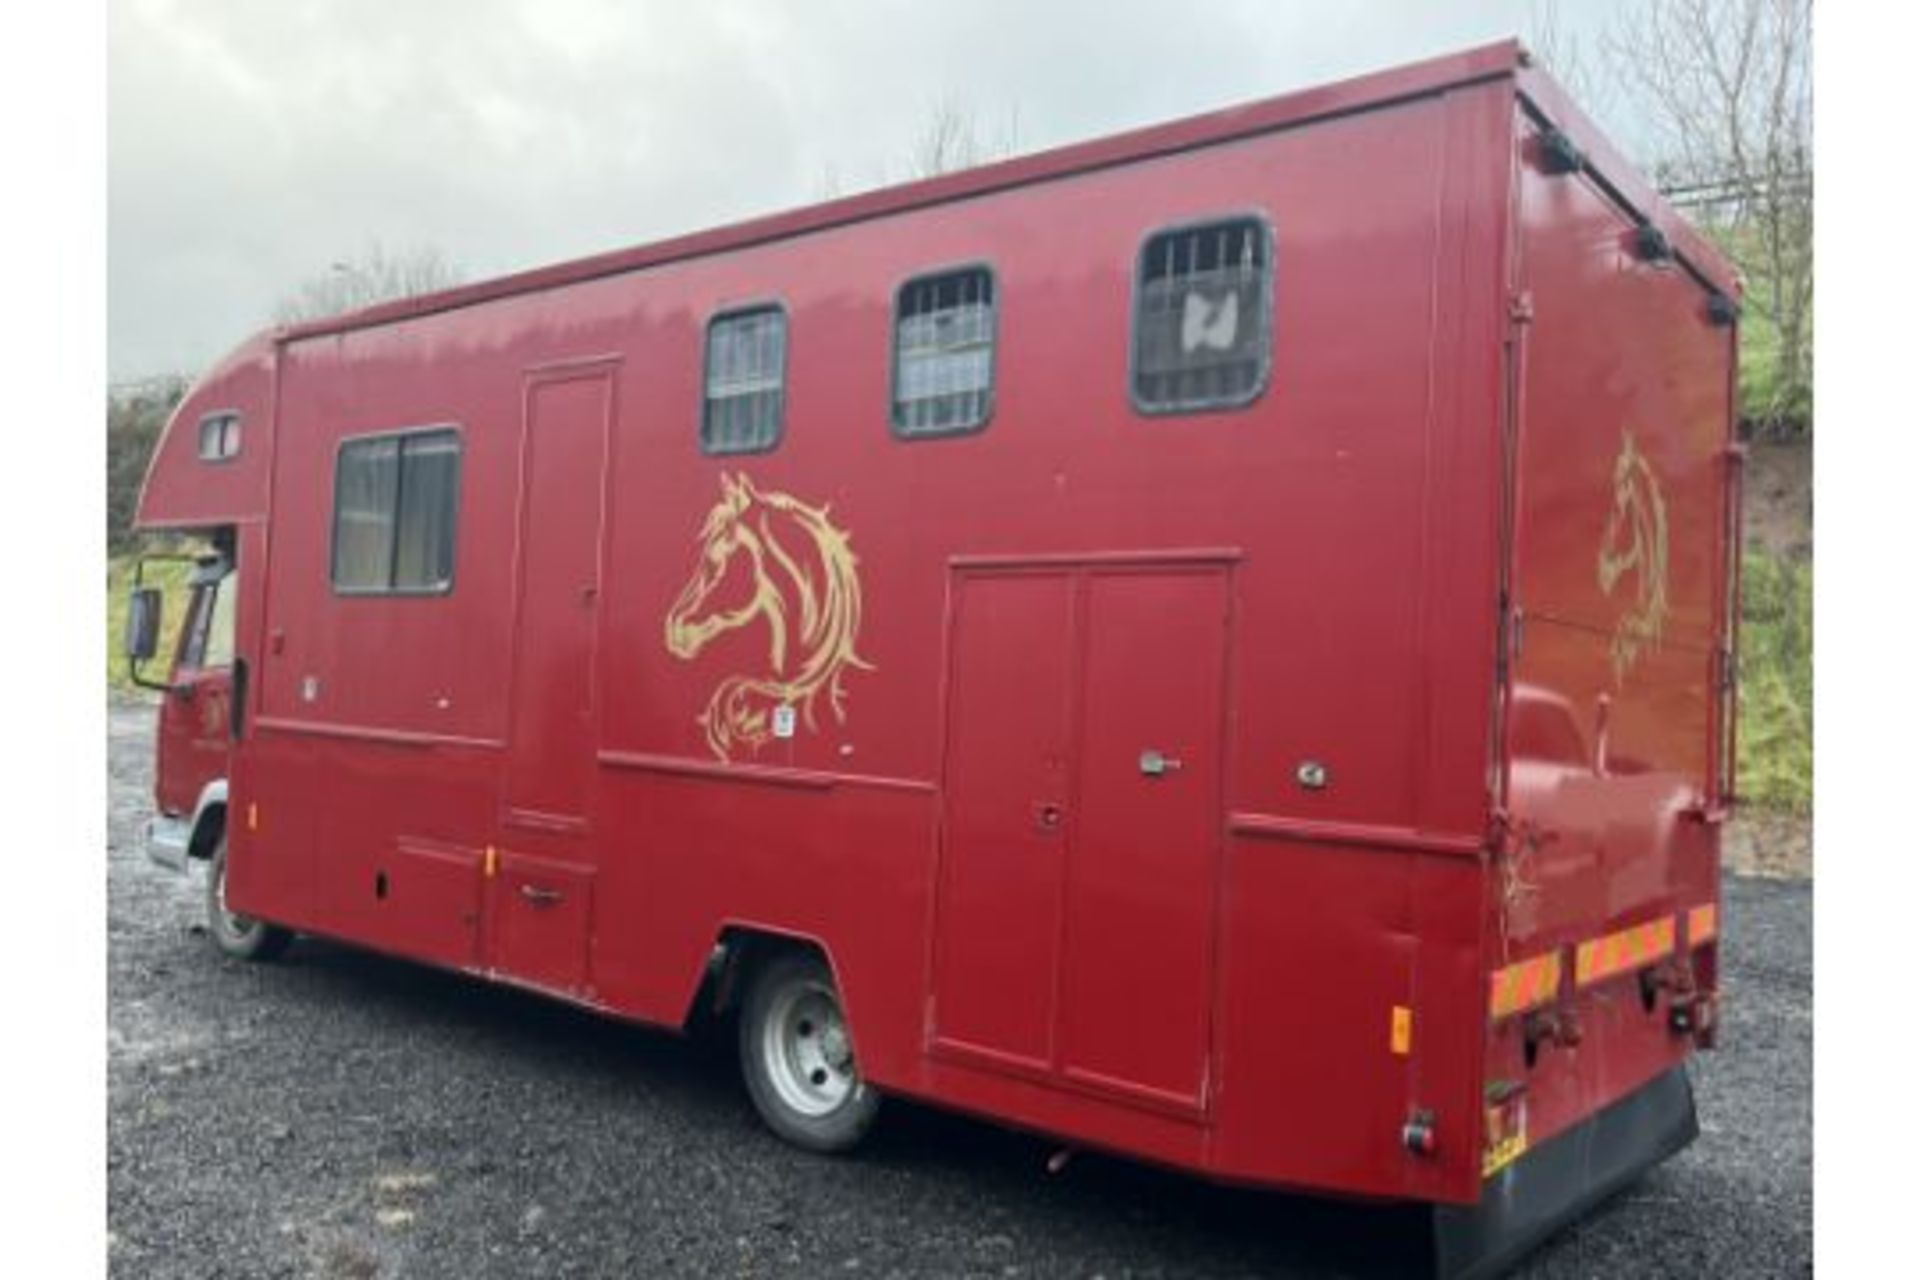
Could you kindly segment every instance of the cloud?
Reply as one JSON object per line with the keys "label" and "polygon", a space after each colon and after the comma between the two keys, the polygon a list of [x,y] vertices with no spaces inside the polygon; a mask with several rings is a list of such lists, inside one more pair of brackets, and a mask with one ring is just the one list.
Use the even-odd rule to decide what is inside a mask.
{"label": "cloud", "polygon": [[376,241],[395,249],[432,245],[478,278],[808,202],[832,180],[844,191],[903,177],[914,138],[937,102],[957,102],[994,133],[1016,112],[1022,150],[1053,145],[1275,93],[1511,34],[1526,25],[1526,0],[1372,0],[1364,6],[1287,5],[1247,0],[1082,3],[721,0],[275,0],[115,0],[109,30],[109,370],[117,378],[202,368],[259,326],[299,283]]}

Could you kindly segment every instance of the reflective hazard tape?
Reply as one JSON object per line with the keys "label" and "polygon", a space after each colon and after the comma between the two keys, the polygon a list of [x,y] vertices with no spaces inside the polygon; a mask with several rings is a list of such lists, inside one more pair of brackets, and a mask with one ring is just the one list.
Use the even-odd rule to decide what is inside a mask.
{"label": "reflective hazard tape", "polygon": [[1712,903],[1690,909],[1687,914],[1687,942],[1690,947],[1698,946],[1714,940],[1717,936],[1717,906]]}
{"label": "reflective hazard tape", "polygon": [[1546,1004],[1554,998],[1560,985],[1562,966],[1560,953],[1556,951],[1506,966],[1490,974],[1489,1013],[1491,1018],[1498,1019]]}
{"label": "reflective hazard tape", "polygon": [[1577,947],[1575,962],[1575,985],[1583,987],[1627,971],[1639,969],[1669,956],[1675,950],[1675,917],[1669,916],[1582,943]]}

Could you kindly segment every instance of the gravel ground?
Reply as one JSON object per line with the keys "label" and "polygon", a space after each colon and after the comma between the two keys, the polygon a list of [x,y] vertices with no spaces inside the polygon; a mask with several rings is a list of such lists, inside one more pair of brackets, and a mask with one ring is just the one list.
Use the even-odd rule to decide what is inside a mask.
{"label": "gravel ground", "polygon": [[[199,931],[200,887],[147,864],[138,836],[148,799],[152,709],[123,702],[110,708],[108,1257],[114,1274],[147,1277],[413,1277],[830,1274],[852,1276],[1308,1276],[1397,1274],[1411,1263],[1409,1223],[1383,1211],[1221,1187],[1085,1153],[1051,1176],[1044,1141],[918,1107],[892,1103],[872,1146],[855,1159],[815,1159],[779,1144],[754,1118],[724,1047],[613,1024],[540,999],[306,939],[276,966],[223,961]],[[1532,1256],[1525,1276],[1802,1274],[1812,1270],[1810,885],[1741,878],[1727,885],[1724,1049],[1703,1059],[1696,1074],[1704,1135],[1693,1147]]]}

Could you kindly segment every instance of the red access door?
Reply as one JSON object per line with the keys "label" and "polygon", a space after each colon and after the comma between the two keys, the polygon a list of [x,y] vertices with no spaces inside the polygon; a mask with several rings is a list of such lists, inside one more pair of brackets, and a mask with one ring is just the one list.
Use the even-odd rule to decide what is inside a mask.
{"label": "red access door", "polygon": [[1220,566],[1150,565],[961,573],[955,588],[950,657],[945,813],[934,972],[936,1051],[1022,1074],[1045,1074],[1134,1101],[1182,1110],[1205,1107],[1211,1019],[1216,892],[1218,881],[1228,576]]}
{"label": "red access door", "polygon": [[604,370],[533,376],[527,384],[521,479],[517,602],[505,795],[506,819],[516,824],[562,831],[583,828],[596,751],[595,694],[603,483],[612,401],[612,372]]}

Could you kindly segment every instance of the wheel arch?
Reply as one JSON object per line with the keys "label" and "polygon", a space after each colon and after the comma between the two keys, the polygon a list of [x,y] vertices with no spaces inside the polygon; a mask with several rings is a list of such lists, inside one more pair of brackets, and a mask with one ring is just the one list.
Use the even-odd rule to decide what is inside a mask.
{"label": "wheel arch", "polygon": [[187,852],[190,858],[209,860],[225,831],[228,805],[228,785],[225,778],[211,780],[202,790],[193,814]]}
{"label": "wheel arch", "polygon": [[702,1016],[719,1017],[738,1010],[747,978],[759,967],[784,954],[815,954],[829,970],[851,1034],[855,1021],[842,970],[826,940],[815,934],[756,922],[729,920],[720,926],[701,977],[681,1016],[683,1028]]}

